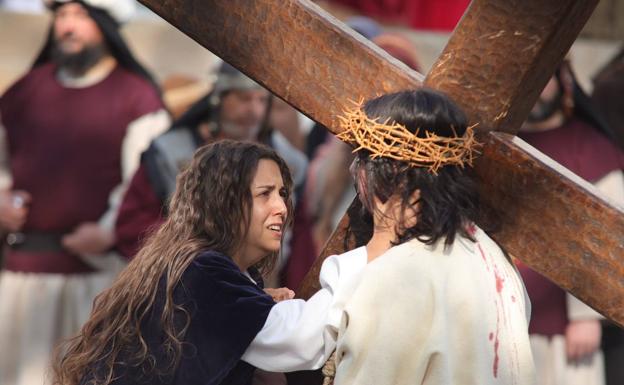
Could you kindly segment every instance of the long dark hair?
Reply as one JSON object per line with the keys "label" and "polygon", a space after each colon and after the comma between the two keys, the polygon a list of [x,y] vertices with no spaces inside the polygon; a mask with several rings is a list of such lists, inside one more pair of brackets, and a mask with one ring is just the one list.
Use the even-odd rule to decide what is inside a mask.
{"label": "long dark hair", "polygon": [[[433,244],[443,238],[446,245],[452,244],[458,234],[473,240],[468,230],[467,225],[476,219],[478,210],[478,188],[471,169],[453,165],[447,165],[438,170],[437,175],[425,168],[411,167],[404,162],[384,157],[371,159],[367,150],[358,150],[354,163],[355,176],[360,187],[358,193],[369,217],[375,208],[374,196],[383,203],[397,193],[401,199],[403,213],[407,212],[408,207],[418,205],[417,223],[413,227],[396,229],[398,236],[394,244],[399,244],[415,238],[427,244]],[[415,133],[420,129],[418,136],[424,137],[426,131],[432,132],[439,136],[448,137],[464,134],[467,128],[467,118],[461,109],[444,94],[428,89],[420,89],[415,91],[406,91],[384,95],[369,101],[364,105],[364,111],[369,118],[404,125],[410,132]],[[420,199],[416,202],[409,202],[414,190],[420,190]],[[371,219],[362,218],[367,223]],[[400,218],[401,224],[405,218]]]}
{"label": "long dark hair", "polygon": [[[286,204],[288,212],[287,224],[292,216],[292,181],[286,164],[272,149],[255,143],[224,140],[203,147],[197,150],[189,167],[179,175],[176,190],[169,205],[169,215],[164,224],[150,237],[134,259],[119,276],[112,286],[97,297],[90,318],[79,333],[63,347],[55,364],[55,384],[76,385],[87,379],[89,385],[111,384],[115,377],[115,368],[124,366],[138,369],[145,375],[167,375],[174,371],[180,361],[184,336],[190,321],[189,310],[174,302],[173,294],[184,272],[192,261],[201,251],[212,250],[230,255],[240,247],[248,229],[253,202],[250,187],[260,159],[269,159],[277,163],[286,189],[289,193]],[[164,280],[165,291],[164,307],[160,318],[163,334],[162,348],[166,355],[166,367],[155,367],[155,354],[150,351],[140,325],[154,308],[159,282]],[[271,253],[255,266],[265,272],[273,266],[278,253]],[[187,318],[182,327],[176,326],[180,316]]]}

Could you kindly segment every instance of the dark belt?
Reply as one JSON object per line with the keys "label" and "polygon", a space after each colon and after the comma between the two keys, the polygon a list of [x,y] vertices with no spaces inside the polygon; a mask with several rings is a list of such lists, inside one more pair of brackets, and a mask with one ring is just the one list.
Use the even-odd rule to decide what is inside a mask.
{"label": "dark belt", "polygon": [[31,252],[48,252],[52,253],[59,252],[63,252],[67,251],[63,247],[61,241],[64,234],[35,232],[26,232],[24,233],[19,232],[15,233],[11,233],[7,235],[6,240],[7,245],[14,251]]}

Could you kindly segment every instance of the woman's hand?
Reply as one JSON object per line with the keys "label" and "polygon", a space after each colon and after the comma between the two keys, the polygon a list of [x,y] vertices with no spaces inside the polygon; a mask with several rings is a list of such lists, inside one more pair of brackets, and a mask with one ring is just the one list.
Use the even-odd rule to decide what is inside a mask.
{"label": "woman's hand", "polygon": [[277,302],[294,298],[295,294],[295,292],[286,287],[281,287],[283,288],[265,288],[264,291],[273,298],[274,301]]}

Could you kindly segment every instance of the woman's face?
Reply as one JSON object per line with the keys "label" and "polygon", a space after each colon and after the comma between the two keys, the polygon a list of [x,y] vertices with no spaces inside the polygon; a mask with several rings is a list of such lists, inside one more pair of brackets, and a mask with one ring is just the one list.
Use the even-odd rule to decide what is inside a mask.
{"label": "woman's face", "polygon": [[279,167],[273,160],[261,159],[258,164],[257,170],[250,187],[252,198],[252,204],[249,228],[240,251],[233,259],[239,259],[238,265],[243,271],[253,265],[272,252],[279,251],[287,213],[287,192],[282,179]]}

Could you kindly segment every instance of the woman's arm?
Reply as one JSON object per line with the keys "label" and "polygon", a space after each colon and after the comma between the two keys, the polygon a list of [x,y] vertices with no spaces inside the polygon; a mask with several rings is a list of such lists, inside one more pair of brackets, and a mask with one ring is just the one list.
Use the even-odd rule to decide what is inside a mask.
{"label": "woman's arm", "polygon": [[324,262],[320,273],[321,289],[307,301],[298,299],[279,302],[272,308],[262,329],[256,336],[241,359],[263,370],[277,372],[285,372],[320,368],[335,349],[338,328],[340,323],[345,302],[359,281],[361,273],[366,265],[366,253],[364,248],[360,248],[338,256],[331,256]]}

